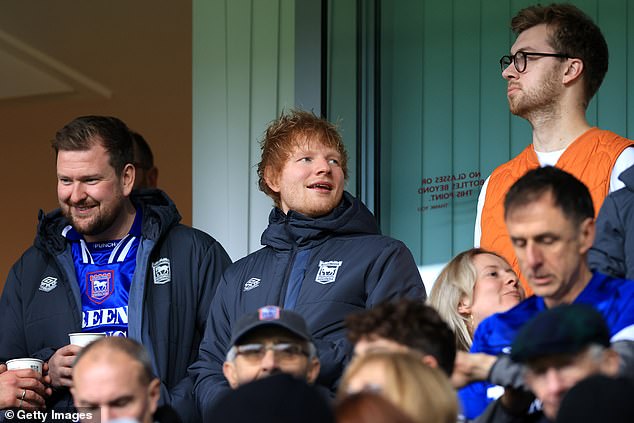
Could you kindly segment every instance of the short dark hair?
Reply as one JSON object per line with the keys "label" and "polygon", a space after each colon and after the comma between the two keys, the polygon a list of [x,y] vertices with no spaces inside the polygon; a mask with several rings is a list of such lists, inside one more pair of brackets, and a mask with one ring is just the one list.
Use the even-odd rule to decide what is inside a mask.
{"label": "short dark hair", "polygon": [[74,362],[74,366],[85,356],[101,349],[106,350],[122,352],[131,358],[140,365],[141,369],[139,373],[139,381],[143,386],[147,386],[155,377],[150,359],[148,353],[143,345],[129,338],[116,336],[110,336],[98,340],[91,343],[82,349],[76,357]]}
{"label": "short dark hair", "polygon": [[537,25],[546,24],[551,32],[549,42],[555,51],[573,58],[578,58],[582,60],[584,65],[583,77],[585,92],[585,103],[586,107],[599,88],[608,70],[609,55],[607,43],[600,29],[588,15],[572,4],[552,4],[548,6],[542,6],[538,4],[521,10],[517,14],[511,21],[511,28],[518,35],[522,32]]}
{"label": "short dark hair", "polygon": [[302,136],[319,142],[326,146],[334,149],[342,156],[340,165],[347,180],[348,173],[347,164],[348,158],[342,138],[338,131],[336,126],[325,119],[319,117],[312,112],[294,109],[287,112],[282,112],[278,118],[270,123],[260,144],[261,150],[261,160],[258,164],[257,173],[259,178],[258,183],[260,190],[273,199],[278,208],[280,200],[279,194],[270,189],[265,179],[265,172],[268,166],[274,174],[279,174],[294,148],[299,145],[297,138]]}
{"label": "short dark hair", "polygon": [[397,302],[384,302],[369,310],[349,315],[345,320],[348,338],[354,344],[362,338],[376,336],[391,340],[427,355],[433,356],[438,362],[443,371],[449,375],[452,373],[456,354],[455,336],[447,324],[433,307],[427,305],[417,301],[403,299]]}
{"label": "short dark hair", "polygon": [[124,122],[115,117],[107,116],[82,116],[73,120],[57,132],[52,144],[57,156],[60,151],[86,151],[98,144],[102,145],[109,154],[109,162],[119,176],[127,164],[133,164],[134,158],[133,143],[130,131]]}
{"label": "short dark hair", "polygon": [[137,132],[130,130],[132,138],[134,147],[134,165],[146,170],[148,170],[154,167],[154,157],[151,149],[149,145],[143,136]]}
{"label": "short dark hair", "polygon": [[506,195],[504,203],[504,217],[507,218],[510,212],[517,208],[533,203],[547,193],[551,194],[555,205],[560,208],[566,218],[578,226],[587,218],[594,218],[594,208],[591,195],[585,184],[568,172],[552,166],[546,166],[530,170],[513,184]]}

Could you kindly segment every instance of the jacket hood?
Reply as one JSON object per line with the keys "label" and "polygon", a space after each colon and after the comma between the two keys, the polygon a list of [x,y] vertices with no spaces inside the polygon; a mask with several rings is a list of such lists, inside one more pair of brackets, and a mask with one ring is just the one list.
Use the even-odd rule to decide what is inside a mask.
{"label": "jacket hood", "polygon": [[64,251],[66,242],[65,239],[62,235],[62,231],[69,223],[67,219],[63,216],[61,209],[56,209],[46,215],[43,210],[39,210],[38,215],[38,225],[35,239],[34,246],[52,254],[58,254]]}
{"label": "jacket hood", "polygon": [[[137,209],[141,208],[143,215],[143,222],[142,231],[144,238],[156,240],[180,221],[181,217],[174,203],[163,191],[156,189],[147,189],[133,192],[130,198]],[[61,231],[70,223],[63,215],[61,209],[56,209],[46,214],[40,209],[38,219],[39,220],[34,246],[54,254],[58,254],[65,250],[66,240]]]}
{"label": "jacket hood", "polygon": [[144,238],[156,240],[173,226],[180,222],[181,217],[174,203],[166,193],[158,189],[143,189],[133,192],[130,198],[137,209],[141,208],[143,212],[143,222],[142,231]]}
{"label": "jacket hood", "polygon": [[320,244],[332,237],[350,234],[380,234],[380,230],[373,215],[362,202],[345,191],[342,200],[339,205],[328,214],[317,218],[312,218],[291,210],[286,214],[277,207],[272,210],[269,217],[269,225],[262,235],[261,243],[280,250],[286,250],[296,247],[314,246]]}

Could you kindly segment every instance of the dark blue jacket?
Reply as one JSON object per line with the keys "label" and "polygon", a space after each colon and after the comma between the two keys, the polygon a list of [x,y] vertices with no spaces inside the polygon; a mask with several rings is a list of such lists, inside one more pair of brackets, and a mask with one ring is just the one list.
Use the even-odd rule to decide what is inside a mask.
{"label": "dark blue jacket", "polygon": [[[137,264],[129,295],[128,312],[128,336],[142,343],[149,352],[155,372],[161,381],[161,404],[168,403],[179,412],[184,421],[197,421],[192,394],[193,380],[187,376],[187,368],[196,358],[200,341],[203,335],[211,301],[223,271],[231,262],[221,245],[208,235],[198,230],[179,224],[180,216],[173,202],[162,191],[150,190],[134,196],[135,206],[143,208],[142,237],[137,254]],[[37,235],[33,246],[27,250],[11,269],[0,301],[0,362],[16,357],[34,357],[47,361],[58,348],[69,344],[68,333],[82,331],[82,307],[70,244],[61,234],[68,222],[57,209],[46,216],[41,212]],[[162,259],[169,259],[170,279],[167,283],[154,283],[152,264]],[[71,406],[69,390],[63,389],[56,392],[47,404],[47,408]]]}
{"label": "dark blue jacket", "polygon": [[[209,411],[222,393],[229,389],[221,369],[228,350],[232,326],[243,314],[254,311],[265,305],[278,305],[296,311],[304,317],[315,341],[321,363],[321,371],[317,382],[333,390],[352,351],[345,337],[344,318],[348,314],[370,308],[385,300],[407,297],[423,301],[426,297],[424,286],[410,251],[402,242],[382,235],[373,216],[363,204],[345,192],[341,204],[326,216],[313,219],[292,211],[286,215],[277,208],[270,213],[268,228],[264,232],[261,240],[265,247],[238,261],[225,272],[212,305],[212,310],[200,351],[199,359],[189,370],[196,376],[195,397],[205,421],[212,421]],[[293,290],[292,275],[299,275],[299,282]]]}
{"label": "dark blue jacket", "polygon": [[590,268],[619,278],[634,279],[634,165],[620,174],[619,178],[626,186],[609,194],[601,207],[596,223],[596,236],[594,244],[588,254],[588,263]]}

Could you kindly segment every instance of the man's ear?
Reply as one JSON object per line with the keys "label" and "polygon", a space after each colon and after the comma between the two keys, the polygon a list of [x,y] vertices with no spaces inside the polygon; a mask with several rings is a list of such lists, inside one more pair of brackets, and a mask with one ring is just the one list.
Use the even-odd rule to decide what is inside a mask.
{"label": "man's ear", "polygon": [[134,186],[135,179],[136,175],[136,170],[133,164],[127,163],[124,168],[121,176],[121,180],[123,187],[123,191],[125,197],[129,196]]}
{"label": "man's ear", "polygon": [[574,81],[580,78],[583,72],[584,68],[584,64],[582,60],[578,58],[571,58],[567,59],[567,63],[563,77],[563,84],[569,84]]}
{"label": "man's ear", "polygon": [[279,172],[276,172],[270,165],[265,167],[264,172],[264,179],[269,188],[274,192],[279,193],[280,191],[279,176]]}
{"label": "man's ear", "polygon": [[307,375],[307,381],[309,384],[313,384],[316,380],[319,374],[320,370],[320,362],[318,358],[314,356],[309,364],[309,367]]}
{"label": "man's ear", "polygon": [[611,348],[607,348],[603,351],[604,357],[601,366],[601,372],[606,375],[611,377],[615,377],[619,374],[620,358],[618,352]]}
{"label": "man's ear", "polygon": [[150,402],[150,408],[152,416],[155,413],[158,406],[158,402],[160,397],[160,381],[157,377],[150,382],[148,389],[148,394]]}
{"label": "man's ear", "polygon": [[593,218],[586,218],[580,225],[578,234],[580,243],[580,254],[585,255],[592,246],[594,242],[595,236],[595,228],[596,230],[595,222]]}
{"label": "man's ear", "polygon": [[439,368],[438,362],[436,358],[434,356],[427,354],[426,354],[422,356],[422,362],[426,365],[432,368]]}
{"label": "man's ear", "polygon": [[471,312],[472,308],[471,307],[471,303],[469,299],[466,295],[462,295],[457,307],[458,313],[462,315],[463,316],[468,316],[472,314]]}
{"label": "man's ear", "polygon": [[236,389],[239,385],[238,377],[237,377],[235,365],[232,361],[225,361],[223,364],[223,373],[229,384],[232,389]]}

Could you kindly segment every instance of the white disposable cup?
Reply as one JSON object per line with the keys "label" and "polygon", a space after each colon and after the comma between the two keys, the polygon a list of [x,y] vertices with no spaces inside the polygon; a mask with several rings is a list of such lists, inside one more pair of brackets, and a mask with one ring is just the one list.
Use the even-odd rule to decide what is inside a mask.
{"label": "white disposable cup", "polygon": [[42,371],[43,361],[39,359],[33,358],[17,358],[19,359],[14,359],[6,361],[7,369],[9,370],[32,369],[36,371],[42,375]]}
{"label": "white disposable cup", "polygon": [[106,333],[86,333],[80,332],[78,333],[69,333],[70,343],[74,345],[78,345],[79,346],[84,347],[93,342],[106,336]]}

